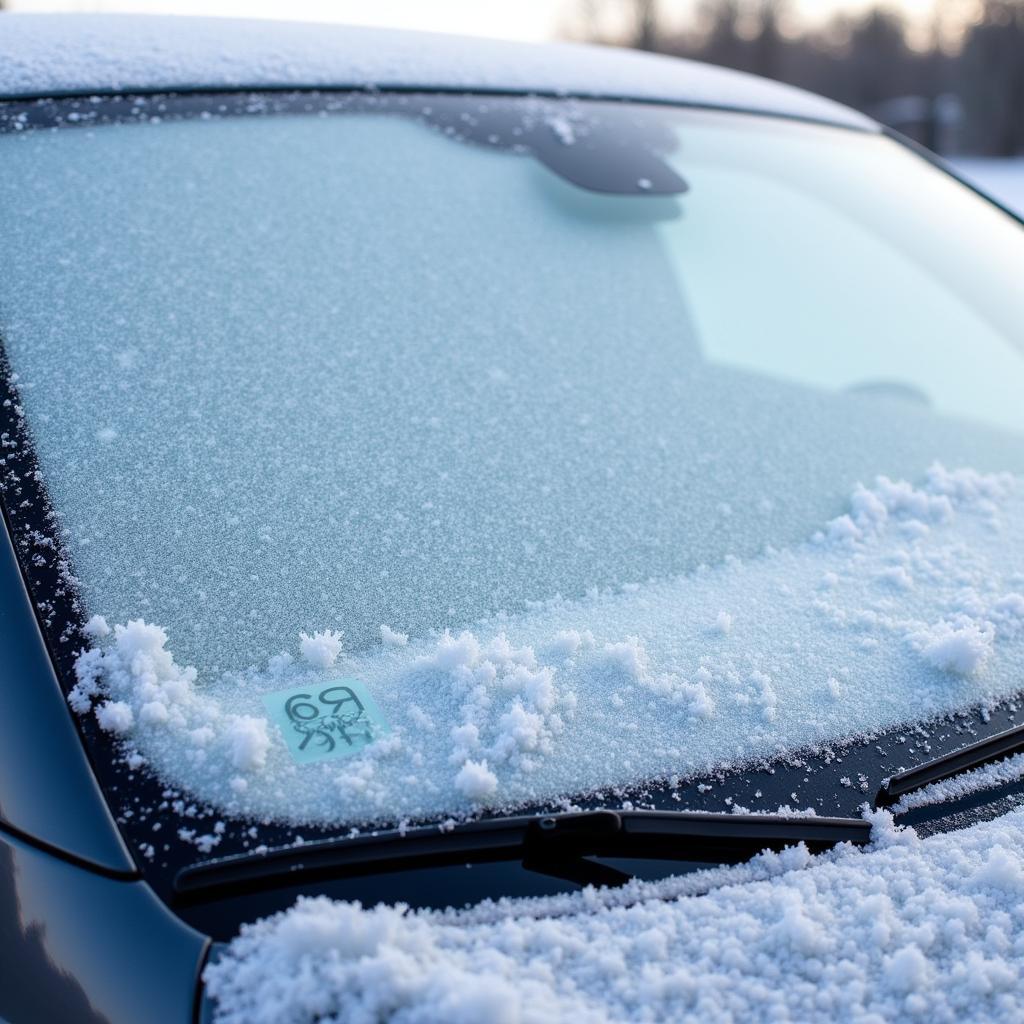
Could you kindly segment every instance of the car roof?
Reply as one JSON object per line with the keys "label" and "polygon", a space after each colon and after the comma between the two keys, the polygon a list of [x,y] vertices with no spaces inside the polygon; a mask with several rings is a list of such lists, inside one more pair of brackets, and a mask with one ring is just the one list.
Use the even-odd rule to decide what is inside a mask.
{"label": "car roof", "polygon": [[563,44],[540,45],[408,31],[325,24],[174,16],[7,13],[0,15],[0,98],[215,89],[332,88],[434,89],[549,94],[630,99],[739,110],[874,130],[878,125],[857,112],[816,95],[747,74],[690,61],[609,47]]}

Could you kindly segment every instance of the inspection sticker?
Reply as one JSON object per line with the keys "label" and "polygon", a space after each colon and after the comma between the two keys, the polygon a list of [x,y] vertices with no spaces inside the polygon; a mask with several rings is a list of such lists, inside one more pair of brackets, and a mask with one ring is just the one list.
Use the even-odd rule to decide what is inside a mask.
{"label": "inspection sticker", "polygon": [[262,695],[263,701],[271,718],[281,731],[293,760],[304,763],[348,756],[357,753],[389,730],[387,723],[365,686],[354,679],[341,679],[311,686],[301,686]]}

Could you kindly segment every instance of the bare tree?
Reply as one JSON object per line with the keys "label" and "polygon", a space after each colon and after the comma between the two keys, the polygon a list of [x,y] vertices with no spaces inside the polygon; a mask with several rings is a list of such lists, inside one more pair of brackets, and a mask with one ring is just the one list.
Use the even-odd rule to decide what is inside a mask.
{"label": "bare tree", "polygon": [[985,0],[982,16],[965,41],[956,85],[965,107],[966,145],[973,151],[995,155],[1013,155],[1024,151],[1024,4],[1007,0]]}
{"label": "bare tree", "polygon": [[953,139],[956,133],[944,130],[951,111],[966,111],[965,149],[1004,154],[1024,152],[1024,0],[936,0],[930,27],[915,33],[913,45],[908,40],[908,23],[883,0],[858,16],[838,15],[813,30],[795,28],[789,0],[695,0],[688,22],[670,20],[668,0],[577,0],[574,36],[676,54],[756,73],[808,88],[884,118],[892,116],[899,128],[930,146]]}
{"label": "bare tree", "polygon": [[589,41],[623,45],[633,48],[652,51],[660,50],[661,20],[658,0],[577,0],[570,13],[563,33],[572,38],[579,38]]}
{"label": "bare tree", "polygon": [[636,49],[652,51],[657,49],[658,31],[658,13],[657,0],[633,0],[635,27]]}

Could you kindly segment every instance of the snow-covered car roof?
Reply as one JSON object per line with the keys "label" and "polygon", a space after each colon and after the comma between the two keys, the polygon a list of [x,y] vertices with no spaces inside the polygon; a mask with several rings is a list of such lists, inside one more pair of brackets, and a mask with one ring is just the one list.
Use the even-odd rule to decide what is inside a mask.
{"label": "snow-covered car roof", "polygon": [[745,74],[689,61],[604,47],[563,44],[537,45],[435,34],[336,25],[232,19],[117,15],[50,15],[4,14],[0,20],[0,99],[113,92],[239,88],[360,87],[486,90],[625,98],[752,111],[872,130],[874,122],[851,109],[806,92]]}

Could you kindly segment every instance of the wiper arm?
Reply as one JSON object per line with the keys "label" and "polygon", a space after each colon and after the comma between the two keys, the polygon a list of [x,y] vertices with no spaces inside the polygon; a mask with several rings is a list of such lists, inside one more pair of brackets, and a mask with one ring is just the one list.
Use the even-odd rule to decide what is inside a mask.
{"label": "wiper arm", "polygon": [[862,845],[869,841],[871,825],[862,819],[769,815],[597,810],[553,815],[490,819],[443,830],[433,827],[338,839],[204,862],[181,869],[175,878],[174,891],[180,901],[190,902],[287,885],[415,868],[521,859],[524,868],[586,884],[622,885],[630,876],[608,865],[585,860],[588,855],[723,864],[739,863],[764,850],[779,850],[802,842],[815,853],[845,842]]}
{"label": "wiper arm", "polygon": [[876,806],[891,806],[907,794],[929,784],[941,781],[999,760],[1024,750],[1024,726],[1019,726],[994,736],[971,744],[949,754],[936,758],[917,767],[898,773],[883,781],[875,800]]}

